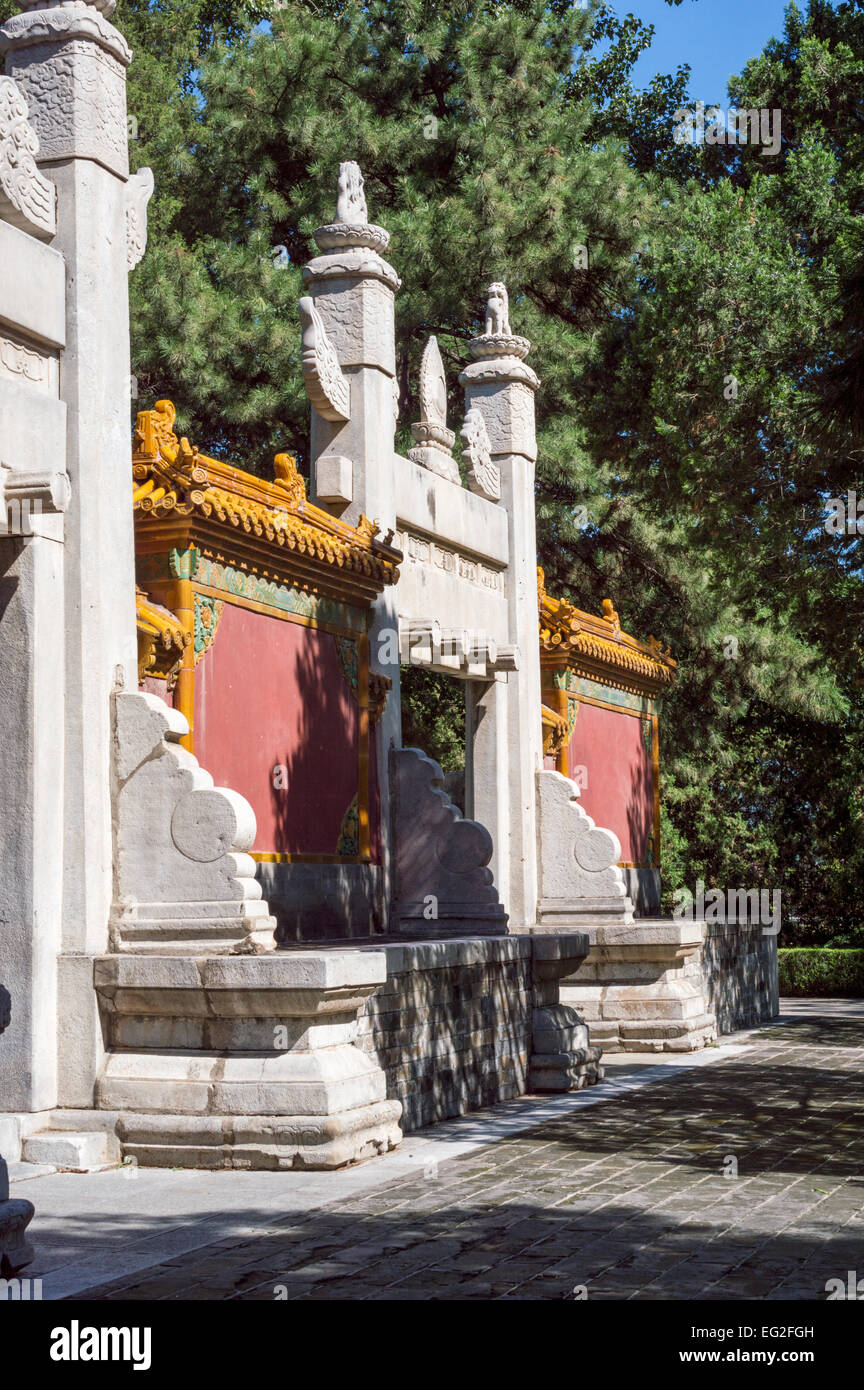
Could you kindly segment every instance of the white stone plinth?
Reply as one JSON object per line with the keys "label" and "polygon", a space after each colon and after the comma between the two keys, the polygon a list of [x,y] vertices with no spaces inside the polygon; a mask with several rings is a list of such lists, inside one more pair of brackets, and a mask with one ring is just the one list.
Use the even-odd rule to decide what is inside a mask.
{"label": "white stone plinth", "polygon": [[694,1051],[716,1039],[716,1020],[707,999],[701,963],[705,923],[657,919],[641,919],[628,926],[586,925],[591,950],[578,975],[568,980],[561,997],[576,1007],[589,1025],[593,1039],[607,1051]]}
{"label": "white stone plinth", "polygon": [[386,978],[386,955],[370,951],[281,952],[259,957],[109,956],[96,961],[95,982],[111,1050],[97,1088],[98,1107],[119,1113],[116,1129],[125,1153],[144,1165],[220,1168],[333,1168],[385,1152],[400,1143],[400,1102],[387,1099],[385,1077],[379,1066],[355,1045],[358,1011]]}

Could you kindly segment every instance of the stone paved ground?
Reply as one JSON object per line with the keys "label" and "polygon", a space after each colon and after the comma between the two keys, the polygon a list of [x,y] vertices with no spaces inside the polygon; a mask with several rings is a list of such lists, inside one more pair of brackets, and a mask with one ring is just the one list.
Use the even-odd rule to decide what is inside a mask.
{"label": "stone paved ground", "polygon": [[582,1284],[589,1299],[825,1299],[825,1280],[864,1272],[864,1022],[836,1019],[807,1019],[767,1030],[742,1052],[712,1066],[682,1072],[611,1101],[556,1118],[415,1177],[403,1177],[333,1206],[263,1225],[254,1238],[215,1243],[132,1277],[92,1290],[92,1299],[275,1299],[329,1299],[570,1299]]}

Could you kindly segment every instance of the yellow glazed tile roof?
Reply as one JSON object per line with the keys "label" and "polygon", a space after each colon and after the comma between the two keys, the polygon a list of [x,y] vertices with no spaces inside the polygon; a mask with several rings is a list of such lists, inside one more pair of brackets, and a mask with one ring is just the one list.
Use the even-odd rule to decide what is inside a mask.
{"label": "yellow glazed tile roof", "polygon": [[133,502],[138,521],[171,521],[192,518],[236,531],[238,538],[247,537],[273,552],[282,551],[290,569],[290,557],[305,561],[303,568],[336,570],[359,581],[367,597],[397,580],[401,553],[390,544],[393,535],[377,540],[377,524],[362,516],[356,528],[340,521],[307,500],[304,482],[291,455],[278,453],[274,462],[276,478],[271,482],[204,455],[173,431],[177,412],[169,400],[159,400],[154,409],[138,414],[133,455]]}
{"label": "yellow glazed tile roof", "polygon": [[185,648],[191,644],[192,636],[169,610],[150,600],[144,591],[136,585],[136,619],[138,643],[138,670],[139,682],[147,675],[167,678],[170,687],[181,664]]}
{"label": "yellow glazed tile roof", "polygon": [[544,571],[538,568],[541,661],[544,666],[569,667],[578,674],[614,685],[623,684],[650,693],[660,693],[674,682],[677,665],[669,650],[652,636],[646,644],[622,631],[619,618],[611,599],[603,599],[603,616],[593,615],[577,608],[567,600],[554,598],[546,592]]}

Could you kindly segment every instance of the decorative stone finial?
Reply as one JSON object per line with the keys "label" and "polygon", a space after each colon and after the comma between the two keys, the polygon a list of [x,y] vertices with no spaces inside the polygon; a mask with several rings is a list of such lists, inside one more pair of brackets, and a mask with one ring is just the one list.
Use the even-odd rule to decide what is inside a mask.
{"label": "decorative stone finial", "polygon": [[318,228],[315,233],[315,240],[322,251],[347,248],[368,248],[380,253],[386,251],[390,240],[389,235],[384,228],[369,223],[365,196],[363,174],[355,161],[346,161],[340,164],[338,187],[336,221]]}
{"label": "decorative stone finial", "polygon": [[455,434],[446,426],[447,398],[446,374],[435,335],[428,339],[421,361],[419,393],[421,420],[411,425],[411,432],[418,446],[409,450],[408,457],[429,470],[458,484],[461,480],[456,462],[451,455]]}
{"label": "decorative stone finial", "polygon": [[346,161],[340,164],[338,183],[337,211],[336,218],[337,223],[365,226],[368,222],[363,176],[358,164],[354,161]]}
{"label": "decorative stone finial", "polygon": [[469,465],[468,486],[470,490],[494,502],[499,501],[501,496],[501,480],[500,469],[492,462],[490,442],[484,418],[478,407],[472,407],[466,414],[461,433],[464,455]]}
{"label": "decorative stone finial", "polygon": [[506,287],[503,282],[492,282],[487,292],[487,303],[485,321],[485,335],[501,335],[512,336],[509,321],[509,301]]}
{"label": "decorative stone finial", "polygon": [[524,359],[530,349],[530,341],[513,333],[510,326],[508,293],[504,282],[494,282],[488,287],[484,332],[470,341],[469,349],[474,359],[512,357]]}
{"label": "decorative stone finial", "polygon": [[42,239],[50,239],[56,234],[56,186],[38,170],[35,159],[39,151],[39,140],[28,118],[28,106],[22,91],[10,77],[0,76],[0,218],[5,221]]}

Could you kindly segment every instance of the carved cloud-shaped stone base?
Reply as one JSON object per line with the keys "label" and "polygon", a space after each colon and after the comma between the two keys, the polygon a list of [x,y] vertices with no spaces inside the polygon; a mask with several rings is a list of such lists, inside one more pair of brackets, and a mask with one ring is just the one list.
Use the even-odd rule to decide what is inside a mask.
{"label": "carved cloud-shaped stone base", "polygon": [[595,922],[633,923],[633,905],[628,895],[624,875],[618,864],[621,852],[619,841],[613,832],[596,826],[578,802],[579,790],[575,783],[554,771],[545,770],[537,773],[538,845],[540,880],[540,899],[538,907],[538,925],[551,928]]}
{"label": "carved cloud-shaped stone base", "polygon": [[506,935],[507,917],[499,900],[488,865],[493,851],[492,839],[485,827],[464,817],[445,792],[441,767],[418,749],[395,749],[391,754],[395,872],[394,930],[415,937]]}
{"label": "carved cloud-shaped stone base", "polygon": [[257,830],[253,811],[244,798],[234,791],[214,787],[212,778],[178,741],[189,731],[185,717],[152,694],[122,692],[115,695],[115,899],[111,921],[111,950],[176,954],[255,954],[275,949],[274,922],[255,876],[255,861],[245,852],[251,847]]}

